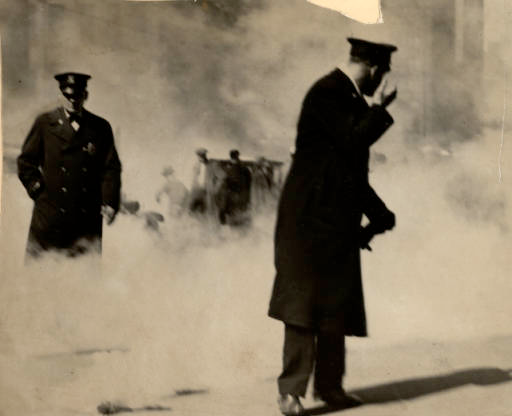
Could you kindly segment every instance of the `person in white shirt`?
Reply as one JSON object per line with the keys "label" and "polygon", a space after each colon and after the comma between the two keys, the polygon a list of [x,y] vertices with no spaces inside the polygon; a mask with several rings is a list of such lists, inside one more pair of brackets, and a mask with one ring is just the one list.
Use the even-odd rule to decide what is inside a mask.
{"label": "person in white shirt", "polygon": [[172,217],[178,216],[182,212],[187,194],[187,190],[183,183],[176,178],[174,174],[174,170],[171,166],[167,166],[162,171],[162,176],[164,177],[165,181],[158,191],[155,197],[157,203],[162,204],[168,203],[165,211]]}

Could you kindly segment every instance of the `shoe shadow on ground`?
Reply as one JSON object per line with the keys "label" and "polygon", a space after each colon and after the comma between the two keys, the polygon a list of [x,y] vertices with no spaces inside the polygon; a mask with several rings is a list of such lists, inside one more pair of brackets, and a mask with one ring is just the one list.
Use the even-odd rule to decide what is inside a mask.
{"label": "shoe shadow on ground", "polygon": [[[512,381],[512,370],[504,370],[497,368],[474,368],[441,375],[409,379],[351,390],[349,393],[353,394],[362,399],[363,405],[385,403],[396,401],[412,399],[419,397],[469,385],[488,386]],[[305,414],[310,416],[326,414],[342,410],[344,409],[324,405],[323,406],[307,409]]]}

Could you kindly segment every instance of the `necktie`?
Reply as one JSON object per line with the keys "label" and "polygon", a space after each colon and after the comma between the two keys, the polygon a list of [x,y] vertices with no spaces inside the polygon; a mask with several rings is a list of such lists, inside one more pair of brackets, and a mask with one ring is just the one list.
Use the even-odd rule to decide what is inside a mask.
{"label": "necktie", "polygon": [[74,130],[77,131],[80,127],[81,117],[78,113],[74,112],[70,112],[69,115],[69,121]]}
{"label": "necktie", "polygon": [[74,121],[78,123],[80,122],[81,117],[78,113],[74,112],[70,112],[69,116],[69,120],[71,124]]}

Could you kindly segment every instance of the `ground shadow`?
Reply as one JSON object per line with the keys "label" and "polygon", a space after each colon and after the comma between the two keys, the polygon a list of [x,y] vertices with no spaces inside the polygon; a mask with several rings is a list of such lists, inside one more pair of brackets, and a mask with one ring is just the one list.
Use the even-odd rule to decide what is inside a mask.
{"label": "ground shadow", "polygon": [[137,412],[147,412],[152,411],[163,412],[167,412],[173,410],[169,407],[161,406],[159,405],[145,406],[137,408],[133,408],[120,404],[109,402],[104,402],[97,406],[98,413],[105,415],[111,415],[128,412],[132,413]]}
{"label": "ground shadow", "polygon": [[[130,413],[156,411],[157,412],[168,412],[172,410],[170,407],[155,405],[146,406],[135,408],[130,407],[121,403],[106,401],[97,406],[98,413],[105,415],[111,415],[130,412]],[[197,389],[186,388],[182,389],[178,389],[173,393],[162,398],[165,399],[174,398],[178,397],[202,394],[207,394],[210,392],[206,389]]]}
{"label": "ground shadow", "polygon": [[34,356],[39,359],[52,359],[69,357],[76,356],[88,356],[96,354],[107,353],[107,354],[114,353],[126,353],[130,351],[128,348],[118,347],[113,348],[99,348],[83,349],[67,352],[53,353]]}
{"label": "ground shadow", "polygon": [[194,395],[199,395],[206,394],[210,393],[208,389],[201,389],[186,388],[182,389],[178,389],[174,391],[175,392],[163,397],[165,399]]}
{"label": "ground shadow", "polygon": [[[362,399],[365,405],[372,404],[386,403],[396,401],[412,399],[419,397],[469,385],[488,386],[512,381],[512,370],[504,370],[497,368],[474,368],[437,376],[415,378],[351,390],[350,392]],[[344,408],[325,406],[311,408],[306,411],[306,415],[320,415],[342,410]]]}

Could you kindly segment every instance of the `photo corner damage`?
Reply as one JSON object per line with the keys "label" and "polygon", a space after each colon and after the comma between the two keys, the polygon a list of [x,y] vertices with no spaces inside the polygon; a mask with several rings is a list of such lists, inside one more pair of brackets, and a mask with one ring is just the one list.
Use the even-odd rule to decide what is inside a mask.
{"label": "photo corner damage", "polygon": [[306,0],[310,3],[317,6],[322,7],[336,11],[351,19],[364,24],[380,24],[384,23],[380,1],[381,0]]}

